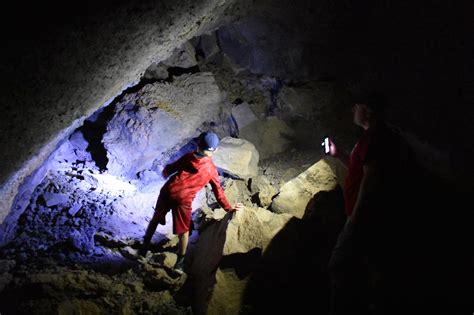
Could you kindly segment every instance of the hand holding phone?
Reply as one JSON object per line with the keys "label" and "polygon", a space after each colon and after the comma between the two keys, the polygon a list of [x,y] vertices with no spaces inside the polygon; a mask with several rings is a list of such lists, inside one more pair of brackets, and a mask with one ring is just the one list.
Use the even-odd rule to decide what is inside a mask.
{"label": "hand holding phone", "polygon": [[322,141],[321,145],[323,148],[324,153],[327,155],[330,153],[330,145],[329,136],[325,136],[323,142]]}

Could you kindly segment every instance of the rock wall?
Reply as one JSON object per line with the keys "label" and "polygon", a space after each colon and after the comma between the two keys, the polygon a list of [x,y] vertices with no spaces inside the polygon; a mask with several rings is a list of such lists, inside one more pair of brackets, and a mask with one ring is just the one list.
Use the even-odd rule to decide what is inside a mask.
{"label": "rock wall", "polygon": [[20,184],[46,159],[56,146],[94,112],[102,106],[109,103],[125,89],[137,83],[151,63],[167,59],[174,49],[197,34],[212,30],[221,22],[231,20],[235,13],[241,14],[249,3],[240,1],[235,7],[235,1],[204,0],[200,1],[142,1],[138,3],[105,1],[98,4],[87,1],[73,11],[58,1],[40,5],[33,3],[11,4],[2,11],[3,15],[1,28],[5,46],[1,53],[1,83],[2,107],[0,142],[1,150],[0,185],[0,223],[8,215],[14,197]]}

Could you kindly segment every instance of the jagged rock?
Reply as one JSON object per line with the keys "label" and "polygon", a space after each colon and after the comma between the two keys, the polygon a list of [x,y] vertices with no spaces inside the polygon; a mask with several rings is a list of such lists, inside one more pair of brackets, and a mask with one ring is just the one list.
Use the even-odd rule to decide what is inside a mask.
{"label": "jagged rock", "polygon": [[[206,197],[202,199],[200,203],[197,203],[195,207],[200,210],[194,212],[193,217],[194,229],[200,231],[206,228],[210,224],[211,224],[217,220],[223,219],[226,213],[220,206],[216,208],[217,202],[209,184],[205,189]],[[238,202],[242,203],[247,206],[251,206],[252,205],[250,193],[244,180],[236,180],[226,179],[222,185],[226,196],[230,204],[232,205]]]}
{"label": "jagged rock", "polygon": [[58,205],[66,204],[69,200],[69,197],[65,195],[57,193],[51,192],[44,192],[43,195],[43,197],[46,203],[46,206],[50,207]]}
{"label": "jagged rock", "polygon": [[259,153],[260,158],[264,159],[288,150],[291,146],[294,133],[294,130],[287,125],[284,121],[273,116],[269,116],[263,120],[260,119],[255,121],[240,129],[239,135],[240,137],[249,141],[254,144]]}
{"label": "jagged rock", "polygon": [[122,239],[118,239],[104,232],[96,232],[94,235],[94,241],[98,242],[102,245],[107,247],[116,248],[120,248],[125,247],[129,244]]}
{"label": "jagged rock", "polygon": [[189,42],[184,43],[182,47],[175,49],[170,57],[161,63],[167,66],[172,67],[189,68],[197,65],[197,61],[195,57],[196,53],[193,45]]}
{"label": "jagged rock", "polygon": [[256,202],[259,207],[267,208],[272,202],[272,198],[277,194],[277,190],[272,186],[267,178],[263,176],[258,176],[249,180],[250,191],[252,194],[252,201]]}
{"label": "jagged rock", "polygon": [[[250,197],[250,193],[244,180],[236,180],[226,179],[222,184],[226,196],[230,204],[232,205],[237,202],[240,202],[247,205],[251,205]],[[206,192],[206,197],[204,201],[211,205],[216,205],[217,201],[210,187],[207,187]],[[205,208],[205,204],[201,206]]]}
{"label": "jagged rock", "polygon": [[145,72],[144,77],[146,79],[153,79],[162,80],[167,79],[169,75],[168,70],[168,66],[165,65],[160,62],[156,62],[158,63],[154,63],[147,68]]}
{"label": "jagged rock", "polygon": [[187,276],[185,273],[181,274],[173,273],[173,277],[169,275],[167,271],[163,268],[158,268],[154,267],[149,264],[144,264],[143,267],[144,278],[143,276],[144,282],[148,288],[159,291],[163,290],[167,290],[176,291],[180,289],[186,280]]}
{"label": "jagged rock", "polygon": [[225,172],[241,178],[247,178],[255,176],[258,174],[258,168],[259,154],[254,145],[250,142],[244,139],[241,139],[226,137],[220,141],[219,148],[213,155],[213,159],[217,167],[221,169]]}
{"label": "jagged rock", "polygon": [[325,109],[329,105],[328,102],[332,98],[327,96],[323,98],[317,96],[316,90],[314,86],[293,87],[283,86],[278,96],[280,111],[288,118],[294,118],[310,120],[321,111]]}
{"label": "jagged rock", "polygon": [[81,204],[75,203],[68,211],[68,212],[71,216],[75,216],[81,208],[82,206]]}
{"label": "jagged rock", "polygon": [[212,315],[227,314],[239,314],[242,307],[242,298],[247,282],[245,279],[240,279],[236,273],[232,270],[222,270],[218,269],[216,273],[216,283],[212,291],[207,308],[206,314]]}
{"label": "jagged rock", "polygon": [[[215,283],[215,273],[223,257],[235,254],[243,254],[255,249],[259,249],[264,250],[273,238],[285,225],[292,216],[288,214],[276,214],[262,208],[255,208],[245,207],[241,210],[233,213],[225,213],[222,219],[211,222],[201,231],[199,239],[191,253],[192,257],[192,261],[189,272],[195,283],[195,295],[201,297],[201,300],[197,302],[197,309],[206,309],[205,305],[208,300],[208,295]],[[225,309],[225,304],[229,300],[219,302],[214,299],[214,306],[215,310]],[[234,283],[224,284],[220,284],[226,290],[234,285],[239,287],[243,284],[237,280]],[[222,287],[214,287],[214,296],[221,296],[218,290]],[[237,296],[233,303],[237,304],[240,298]],[[239,295],[241,293],[237,292],[234,294]],[[234,304],[229,307],[234,308]],[[234,309],[238,309],[237,305]]]}
{"label": "jagged rock", "polygon": [[144,86],[138,93],[127,95],[115,108],[116,115],[111,119],[107,126],[107,131],[104,135],[103,140],[109,161],[107,167],[110,173],[117,176],[124,176],[134,180],[138,172],[151,168],[155,159],[160,158],[159,154],[167,151],[179,144],[183,144],[183,139],[189,139],[196,136],[196,130],[205,122],[219,123],[222,119],[222,95],[211,73],[197,73],[191,75],[187,74],[176,77],[172,83],[155,83]]}
{"label": "jagged rock", "polygon": [[141,259],[141,258],[138,254],[138,250],[136,249],[134,249],[129,246],[125,246],[119,250],[123,257],[133,260],[137,259]]}
{"label": "jagged rock", "polygon": [[218,262],[223,255],[228,255],[238,253],[245,253],[256,248],[264,249],[268,244],[276,233],[281,229],[292,216],[288,214],[277,214],[262,208],[257,208],[245,207],[242,210],[231,213],[224,213],[224,216],[219,220],[215,219],[214,222],[201,231],[195,258],[193,264],[193,270],[199,270],[204,269]]}
{"label": "jagged rock", "polygon": [[78,130],[71,134],[70,138],[69,136],[69,141],[72,147],[78,151],[85,152],[89,144],[87,140],[84,138],[84,134],[79,130]]}
{"label": "jagged rock", "polygon": [[189,68],[197,65],[197,61],[195,55],[196,54],[194,48],[192,44],[188,42],[185,42],[182,47],[174,50],[172,54],[169,58],[162,62],[156,62],[147,68],[144,75],[144,78],[149,79],[166,80],[169,76],[168,68],[171,67]]}
{"label": "jagged rock", "polygon": [[286,213],[277,214],[262,208],[252,208],[246,207],[241,211],[237,211],[232,219],[229,223],[227,228],[225,244],[223,250],[223,255],[228,255],[236,253],[245,253],[253,249],[258,248],[264,249],[275,235],[283,228],[292,215],[284,214]]}
{"label": "jagged rock", "polygon": [[165,267],[171,269],[172,269],[175,264],[177,260],[177,256],[175,253],[167,252],[161,252],[163,253],[152,254],[148,260],[148,263],[153,266],[161,267]]}
{"label": "jagged rock", "polygon": [[211,224],[217,220],[219,220],[223,219],[226,214],[226,213],[222,208],[212,209],[205,205],[200,208],[200,211],[198,211],[194,213],[193,222],[194,229],[198,231],[202,231],[204,229],[210,224]]}
{"label": "jagged rock", "polygon": [[203,53],[205,58],[208,59],[212,58],[215,55],[220,52],[220,48],[217,41],[216,32],[212,32],[214,33],[201,35],[200,38],[199,46]]}
{"label": "jagged rock", "polygon": [[175,248],[177,245],[179,240],[177,236],[173,234],[172,235],[168,235],[168,239],[165,239],[163,244],[161,244],[161,247],[164,249],[168,249]]}
{"label": "jagged rock", "polygon": [[316,193],[322,190],[329,191],[335,189],[337,182],[337,177],[329,164],[324,160],[320,160],[315,164],[292,180],[291,180],[282,186],[278,195],[273,201],[270,208],[277,213],[288,213],[302,219],[309,201]]}
{"label": "jagged rock", "polygon": [[[81,232],[75,229],[69,232],[68,242],[72,247],[80,252],[87,254],[93,251],[94,247],[94,241],[93,232],[92,228],[84,227]],[[81,225],[81,223],[77,223],[77,227]]]}
{"label": "jagged rock", "polygon": [[250,124],[254,122],[258,119],[254,112],[252,110],[247,102],[244,102],[232,108],[232,114],[234,118],[237,123],[239,129],[242,129]]}

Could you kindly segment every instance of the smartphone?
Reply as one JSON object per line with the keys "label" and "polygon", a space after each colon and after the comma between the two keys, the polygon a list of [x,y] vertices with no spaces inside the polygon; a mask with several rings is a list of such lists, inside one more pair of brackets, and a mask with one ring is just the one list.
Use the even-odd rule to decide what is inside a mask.
{"label": "smartphone", "polygon": [[321,145],[323,148],[323,150],[325,154],[329,154],[330,150],[329,137],[327,136],[325,136],[323,142],[322,141]]}

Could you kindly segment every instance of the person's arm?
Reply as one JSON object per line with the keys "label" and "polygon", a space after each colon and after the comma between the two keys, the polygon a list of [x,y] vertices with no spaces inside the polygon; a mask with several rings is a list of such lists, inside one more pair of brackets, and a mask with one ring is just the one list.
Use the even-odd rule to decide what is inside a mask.
{"label": "person's arm", "polygon": [[169,177],[172,174],[178,171],[181,167],[181,166],[188,157],[187,154],[186,154],[174,162],[166,165],[162,172],[162,176],[165,178]]}
{"label": "person's arm", "polygon": [[232,210],[232,208],[228,201],[222,188],[219,180],[217,170],[214,175],[211,177],[210,182],[213,192],[218,202],[225,211],[228,212]]}
{"label": "person's arm", "polygon": [[349,162],[349,155],[346,153],[337,149],[336,145],[334,143],[330,138],[329,141],[329,154],[334,157],[338,158],[346,169],[348,168]]}
{"label": "person's arm", "polygon": [[348,218],[354,222],[358,222],[365,216],[364,212],[370,202],[370,199],[374,197],[373,195],[375,187],[377,187],[379,181],[378,170],[376,166],[372,164],[365,164],[363,167],[364,174],[362,179],[358,193],[358,196],[351,215],[351,216]]}
{"label": "person's arm", "polygon": [[237,211],[242,209],[243,205],[240,203],[235,203],[233,207],[229,203],[221,186],[220,183],[217,171],[216,169],[215,172],[211,178],[210,183],[215,196],[217,200],[223,209],[227,212]]}

